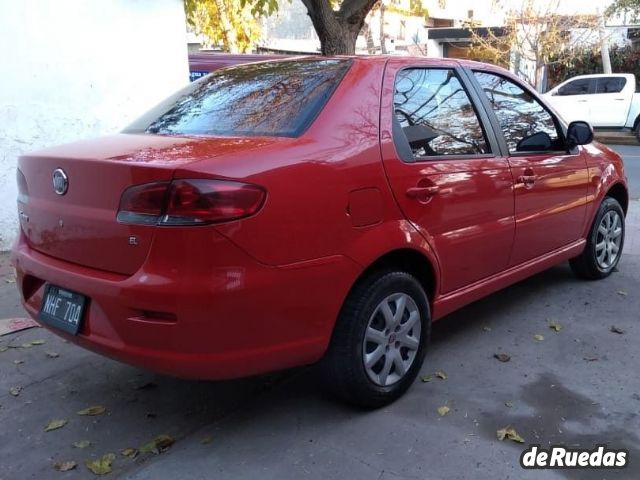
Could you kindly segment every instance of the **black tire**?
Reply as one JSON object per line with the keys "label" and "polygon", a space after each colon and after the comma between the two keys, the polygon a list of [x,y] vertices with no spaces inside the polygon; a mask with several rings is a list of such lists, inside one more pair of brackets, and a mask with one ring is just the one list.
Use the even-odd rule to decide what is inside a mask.
{"label": "black tire", "polygon": [[[585,248],[581,255],[570,260],[570,265],[575,274],[580,277],[591,280],[595,280],[608,277],[614,270],[618,264],[621,257],[624,244],[625,228],[625,221],[624,212],[618,201],[611,197],[605,197],[596,214],[590,230]],[[619,217],[621,230],[620,243],[616,258],[610,264],[605,266],[601,265],[597,258],[596,247],[599,236],[599,228],[604,217],[611,211],[615,212]]]}
{"label": "black tire", "polygon": [[640,120],[639,120],[636,125],[635,130],[635,135],[639,143],[640,143]]}
{"label": "black tire", "polygon": [[[431,321],[429,302],[424,290],[416,278],[406,272],[385,270],[371,274],[359,281],[349,294],[338,317],[329,348],[320,366],[326,384],[332,392],[344,401],[363,408],[378,408],[389,404],[401,396],[414,381],[422,365],[430,335]],[[417,349],[413,350],[412,362],[403,375],[398,375],[395,363],[391,366],[393,374],[399,378],[394,384],[384,386],[377,384],[370,378],[373,368],[365,369],[364,355],[371,344],[365,344],[365,333],[370,321],[378,321],[382,310],[376,310],[385,302],[392,302],[396,295],[410,298],[414,303],[411,308],[419,312],[420,336]],[[386,350],[395,347],[399,353],[404,347],[397,347],[402,342],[395,342],[396,338],[391,330],[389,334]],[[404,307],[400,315],[407,320],[397,325],[409,325],[409,306],[405,311]],[[379,361],[386,362],[388,353],[383,353]],[[411,328],[407,333],[415,336],[417,332]],[[406,350],[399,355],[408,355]],[[405,298],[406,304],[410,305],[409,300]],[[396,312],[400,308],[396,302]],[[382,348],[382,343],[378,343],[378,347]]]}

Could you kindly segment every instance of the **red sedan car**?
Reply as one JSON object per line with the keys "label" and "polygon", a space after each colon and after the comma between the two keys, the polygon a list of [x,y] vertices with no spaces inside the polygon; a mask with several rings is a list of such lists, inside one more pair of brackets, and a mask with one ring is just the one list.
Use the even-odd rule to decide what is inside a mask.
{"label": "red sedan car", "polygon": [[592,141],[591,127],[582,121],[567,126],[531,88],[503,69],[479,63],[419,58],[330,58],[312,57],[244,65],[216,71],[179,91],[118,135],[52,148],[21,157],[18,166],[20,236],[13,255],[26,311],[54,332],[84,347],[135,365],[182,377],[222,380],[319,362],[331,388],[348,401],[371,407],[384,405],[400,396],[415,379],[425,356],[432,321],[490,293],[568,259],[579,276],[592,279],[608,277],[619,262],[623,246],[628,194],[622,161],[616,153]]}

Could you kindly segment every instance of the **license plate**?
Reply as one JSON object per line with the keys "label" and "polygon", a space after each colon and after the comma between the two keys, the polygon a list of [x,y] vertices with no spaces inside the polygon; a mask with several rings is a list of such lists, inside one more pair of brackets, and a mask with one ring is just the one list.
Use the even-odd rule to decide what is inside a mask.
{"label": "license plate", "polygon": [[60,329],[74,335],[78,333],[82,321],[86,300],[86,296],[50,284],[46,284],[42,305],[39,314],[39,318],[42,322]]}

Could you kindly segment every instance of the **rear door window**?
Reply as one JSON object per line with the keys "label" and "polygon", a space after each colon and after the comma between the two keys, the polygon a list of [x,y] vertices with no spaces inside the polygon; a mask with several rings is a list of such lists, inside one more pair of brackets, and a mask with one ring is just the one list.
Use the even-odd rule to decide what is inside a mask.
{"label": "rear door window", "polygon": [[424,157],[454,155],[474,155],[491,153],[481,124],[473,105],[464,87],[452,69],[422,68],[410,68],[399,71],[395,79],[394,107],[395,121],[409,144],[414,157]]}
{"label": "rear door window", "polygon": [[256,136],[280,136],[295,137],[300,135],[310,124],[321,110],[351,64],[350,60],[324,59],[270,62],[247,64],[219,70],[189,85],[153,109],[126,129],[124,133],[141,133],[177,135]]}
{"label": "rear door window", "polygon": [[558,91],[558,95],[564,96],[571,95],[580,95],[593,94],[595,90],[595,79],[589,78],[583,79],[577,79],[572,81],[561,87]]}
{"label": "rear door window", "polygon": [[601,77],[597,79],[597,86],[596,93],[616,93],[621,92],[624,88],[626,84],[626,78],[622,77]]}

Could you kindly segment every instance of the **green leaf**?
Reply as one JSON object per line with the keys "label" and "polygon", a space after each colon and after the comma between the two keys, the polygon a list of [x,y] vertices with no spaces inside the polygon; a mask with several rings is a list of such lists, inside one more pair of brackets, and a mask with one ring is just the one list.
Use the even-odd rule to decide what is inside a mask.
{"label": "green leaf", "polygon": [[67,420],[65,419],[54,419],[49,422],[45,428],[45,432],[56,430],[63,427],[67,424]]}
{"label": "green leaf", "polygon": [[112,464],[115,459],[115,454],[111,453],[108,453],[97,459],[90,461],[86,461],[85,465],[90,471],[96,475],[102,475],[110,473],[112,470]]}
{"label": "green leaf", "polygon": [[56,463],[54,465],[54,469],[60,472],[66,472],[74,469],[77,467],[77,463],[74,461],[64,461],[66,462],[62,462]]}
{"label": "green leaf", "polygon": [[83,449],[89,447],[91,444],[91,442],[87,440],[81,440],[73,443],[72,445],[74,448]]}
{"label": "green leaf", "polygon": [[147,443],[140,447],[140,453],[150,453],[157,454],[161,453],[170,447],[175,441],[171,436],[165,434],[161,434],[156,437],[151,441]]}
{"label": "green leaf", "polygon": [[96,406],[91,406],[77,412],[77,415],[90,416],[96,416],[105,413],[106,409],[107,408],[101,405],[94,405]]}

